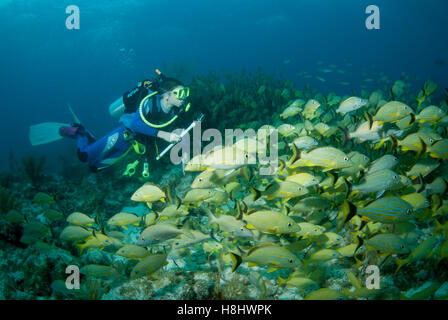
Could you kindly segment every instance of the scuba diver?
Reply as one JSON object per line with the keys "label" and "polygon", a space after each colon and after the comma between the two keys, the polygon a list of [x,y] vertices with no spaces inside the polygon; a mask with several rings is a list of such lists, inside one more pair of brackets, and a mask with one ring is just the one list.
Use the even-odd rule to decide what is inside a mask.
{"label": "scuba diver", "polygon": [[[75,121],[72,125],[57,123],[42,123],[30,127],[30,140],[32,145],[38,145],[58,140],[64,137],[75,139],[77,143],[77,151],[80,161],[88,163],[91,170],[95,172],[111,166],[124,157],[133,149],[140,157],[146,153],[146,147],[149,137],[156,137],[171,143],[177,143],[183,140],[181,136],[161,129],[166,127],[173,123],[181,113],[189,110],[191,104],[186,102],[189,95],[189,88],[184,86],[179,80],[173,78],[165,77],[160,71],[156,69],[158,76],[154,81],[145,80],[138,83],[137,87],[126,92],[109,107],[109,112],[114,118],[118,118],[121,126],[111,132],[102,138],[97,140],[84,127],[70,108]],[[129,165],[123,175],[133,175],[140,160],[137,160]],[[148,178],[149,174],[147,159],[145,157],[143,176]]]}

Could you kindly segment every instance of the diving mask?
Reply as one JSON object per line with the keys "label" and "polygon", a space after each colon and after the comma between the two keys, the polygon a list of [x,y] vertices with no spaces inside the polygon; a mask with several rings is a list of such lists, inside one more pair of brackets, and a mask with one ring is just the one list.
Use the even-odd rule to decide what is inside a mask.
{"label": "diving mask", "polygon": [[185,87],[181,88],[178,88],[173,90],[172,92],[175,96],[176,98],[180,100],[184,100],[189,97],[190,93],[190,91],[189,87]]}

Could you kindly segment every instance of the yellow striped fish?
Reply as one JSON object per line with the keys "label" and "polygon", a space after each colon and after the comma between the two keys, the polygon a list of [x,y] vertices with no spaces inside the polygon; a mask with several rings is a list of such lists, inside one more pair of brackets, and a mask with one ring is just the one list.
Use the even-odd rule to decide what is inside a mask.
{"label": "yellow striped fish", "polygon": [[381,251],[385,253],[396,254],[406,254],[410,252],[408,245],[404,239],[394,234],[378,234],[365,241],[366,245],[372,247],[377,250]]}
{"label": "yellow striped fish", "polygon": [[385,155],[371,162],[369,166],[368,170],[366,174],[370,174],[380,170],[389,169],[391,170],[398,165],[399,161],[398,158],[392,155],[388,154]]}
{"label": "yellow striped fish", "polygon": [[396,259],[397,267],[396,272],[398,272],[401,267],[417,261],[422,259],[430,257],[434,253],[435,253],[439,243],[439,238],[436,236],[431,236],[426,239],[421,243],[420,243],[414,251],[412,251],[406,259]]}
{"label": "yellow striped fish", "polygon": [[381,170],[365,176],[362,183],[355,186],[351,186],[349,182],[346,181],[348,188],[348,192],[353,191],[365,194],[365,193],[378,192],[386,191],[390,189],[395,185],[400,184],[400,176],[393,171],[387,169],[385,170]]}
{"label": "yellow striped fish", "polygon": [[444,160],[448,159],[448,139],[442,139],[440,140],[435,142],[427,147],[427,151],[431,157]]}
{"label": "yellow striped fish", "polygon": [[343,300],[347,298],[346,294],[338,290],[326,288],[321,288],[306,295],[304,299],[305,300]]}
{"label": "yellow striped fish", "polygon": [[446,112],[439,108],[433,105],[432,105],[425,108],[416,116],[416,120],[421,123],[428,122],[437,122],[447,115]]}
{"label": "yellow striped fish", "polygon": [[401,148],[402,151],[412,151],[425,153],[424,152],[427,146],[433,145],[436,141],[442,139],[438,134],[419,131],[420,132],[413,133],[408,135],[402,140],[396,140],[396,145]]}
{"label": "yellow striped fish", "polygon": [[351,151],[353,152],[348,153],[348,155],[351,161],[354,165],[351,167],[341,169],[341,173],[344,175],[354,175],[360,171],[365,170],[370,161],[369,157],[361,153],[356,151]]}
{"label": "yellow striped fish", "polygon": [[413,218],[413,209],[410,203],[398,197],[386,197],[374,201],[365,207],[358,208],[349,202],[347,200],[344,204],[343,209],[347,215],[345,221],[347,221],[356,214],[368,220],[385,223],[396,223],[409,220]]}
{"label": "yellow striped fish", "polygon": [[439,161],[432,159],[422,159],[417,162],[406,174],[406,176],[412,179],[413,179],[417,178],[420,174],[423,177],[425,177],[440,166],[440,165]]}
{"label": "yellow striped fish", "polygon": [[318,184],[320,179],[319,178],[308,173],[303,172],[305,173],[299,173],[286,177],[285,181],[289,181],[297,183],[305,187],[310,187]]}
{"label": "yellow striped fish", "polygon": [[411,107],[401,102],[397,101],[392,101],[385,104],[379,108],[377,112],[373,117],[373,121],[378,121],[379,125],[385,122],[392,123],[397,121],[411,114],[415,114]]}
{"label": "yellow striped fish", "polygon": [[235,271],[242,262],[248,262],[250,267],[257,265],[264,265],[270,267],[269,272],[275,271],[280,268],[294,269],[299,268],[302,264],[299,258],[292,253],[288,250],[274,243],[265,242],[250,249],[245,257],[242,258],[238,255],[234,253],[230,253],[234,264],[231,272]]}
{"label": "yellow striped fish", "polygon": [[153,184],[148,182],[149,183],[146,183],[141,187],[132,195],[131,200],[139,202],[152,202],[159,201],[165,202],[166,195],[164,191],[162,190],[157,186]]}
{"label": "yellow striped fish", "polygon": [[325,171],[336,169],[348,168],[354,165],[351,161],[349,157],[342,151],[336,148],[332,147],[320,147],[307,152],[300,153],[297,149],[296,152],[297,156],[299,159],[294,162],[290,167],[292,169],[297,167],[312,166],[317,166],[325,168],[324,172]]}
{"label": "yellow striped fish", "polygon": [[274,199],[281,198],[285,200],[295,197],[301,196],[309,193],[309,190],[303,186],[297,183],[289,181],[284,181],[278,180],[278,181],[267,186],[265,190],[261,192],[252,187],[252,189],[255,194],[254,202],[261,196],[266,196],[269,201]]}
{"label": "yellow striped fish", "polygon": [[408,202],[412,205],[413,209],[416,210],[427,208],[431,205],[428,199],[423,195],[419,193],[415,192],[416,193],[413,193],[401,196],[401,200],[402,199]]}
{"label": "yellow striped fish", "polygon": [[299,232],[301,229],[299,225],[295,221],[289,217],[281,213],[276,211],[264,210],[260,210],[252,213],[248,215],[243,216],[243,220],[247,221],[247,228],[256,229],[264,233],[279,234],[289,234]]}
{"label": "yellow striped fish", "polygon": [[131,272],[131,278],[133,279],[144,276],[152,274],[167,264],[167,255],[164,253],[153,254],[148,256],[143,259],[138,263],[134,267]]}

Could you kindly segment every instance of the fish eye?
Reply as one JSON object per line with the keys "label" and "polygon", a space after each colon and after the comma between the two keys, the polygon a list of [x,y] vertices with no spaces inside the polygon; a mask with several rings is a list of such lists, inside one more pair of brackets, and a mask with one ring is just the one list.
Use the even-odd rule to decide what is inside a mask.
{"label": "fish eye", "polygon": [[403,245],[400,246],[402,250],[403,249],[406,247]]}
{"label": "fish eye", "polygon": [[431,137],[429,140],[430,144],[434,143],[433,142],[433,139]]}
{"label": "fish eye", "polygon": [[314,178],[311,180],[314,182],[317,180]]}
{"label": "fish eye", "polygon": [[344,161],[348,161],[349,160],[348,157],[344,157]]}
{"label": "fish eye", "polygon": [[398,179],[398,176],[396,175],[394,175],[393,179],[396,180]]}
{"label": "fish eye", "polygon": [[301,191],[302,189],[302,187],[298,187],[298,190]]}
{"label": "fish eye", "polygon": [[244,228],[242,226],[240,230],[243,231],[244,231]]}
{"label": "fish eye", "polygon": [[199,178],[199,182],[202,182],[203,179],[201,178]]}
{"label": "fish eye", "polygon": [[404,106],[405,111],[407,108],[407,106]]}
{"label": "fish eye", "polygon": [[409,214],[411,214],[412,210],[410,209],[408,209],[407,212]]}
{"label": "fish eye", "polygon": [[246,160],[248,157],[247,153],[245,156]]}
{"label": "fish eye", "polygon": [[290,227],[293,225],[290,223],[289,222],[287,226]]}
{"label": "fish eye", "polygon": [[290,258],[289,263],[293,263],[293,260],[291,259]]}
{"label": "fish eye", "polygon": [[179,245],[180,243],[179,242],[175,242],[175,245]]}

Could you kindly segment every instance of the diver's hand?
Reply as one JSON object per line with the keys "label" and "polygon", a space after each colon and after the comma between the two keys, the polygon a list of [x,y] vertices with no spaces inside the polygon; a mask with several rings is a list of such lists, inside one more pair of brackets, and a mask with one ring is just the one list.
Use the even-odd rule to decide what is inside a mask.
{"label": "diver's hand", "polygon": [[170,136],[170,142],[173,143],[179,143],[182,139],[183,138],[179,135],[174,133],[171,133]]}
{"label": "diver's hand", "polygon": [[177,143],[181,141],[182,139],[180,136],[180,135],[174,133],[162,131],[163,130],[159,130],[157,134],[157,137],[162,139],[168,142],[173,143]]}

